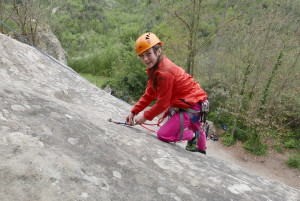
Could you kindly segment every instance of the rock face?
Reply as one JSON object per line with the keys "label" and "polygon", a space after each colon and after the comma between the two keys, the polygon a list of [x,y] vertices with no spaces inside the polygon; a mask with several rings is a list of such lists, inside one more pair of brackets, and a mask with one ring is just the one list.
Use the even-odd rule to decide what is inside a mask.
{"label": "rock face", "polygon": [[172,144],[159,141],[153,133],[139,126],[128,127],[108,122],[108,118],[118,121],[123,121],[131,106],[96,87],[70,69],[61,66],[43,55],[34,48],[0,34],[0,162],[0,196],[2,201],[37,201],[120,200],[124,201],[183,200],[255,200],[259,201],[268,200],[299,200],[300,192],[283,184],[277,183],[254,175],[238,167],[209,155],[209,147],[207,155],[188,152],[184,149],[182,143]]}
{"label": "rock face", "polygon": [[38,33],[37,37],[36,46],[44,52],[50,55],[56,59],[64,64],[67,64],[66,53],[63,48],[61,44],[57,38],[52,32],[50,28],[50,27],[45,26],[44,28],[40,27]]}

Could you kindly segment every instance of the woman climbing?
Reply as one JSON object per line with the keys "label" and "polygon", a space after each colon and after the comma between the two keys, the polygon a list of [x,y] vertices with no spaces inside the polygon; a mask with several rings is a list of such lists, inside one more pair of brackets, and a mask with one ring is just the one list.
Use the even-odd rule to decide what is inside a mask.
{"label": "woman climbing", "polygon": [[[126,123],[132,125],[135,123],[142,124],[147,120],[151,121],[155,117],[165,111],[170,111],[170,108],[176,108],[176,112],[165,124],[161,126],[157,133],[157,138],[166,142],[175,142],[181,140],[188,140],[186,150],[191,151],[197,151],[206,154],[206,139],[205,132],[200,132],[200,123],[202,115],[201,106],[203,102],[207,100],[207,95],[205,91],[201,89],[199,84],[195,82],[192,76],[187,73],[167,58],[162,51],[162,43],[156,35],[150,32],[148,32],[140,36],[136,41],[135,47],[137,55],[139,56],[147,68],[148,78],[147,88],[139,100],[132,109],[130,114],[126,118]],[[148,110],[141,115],[137,115],[141,112],[155,100],[157,102]]]}

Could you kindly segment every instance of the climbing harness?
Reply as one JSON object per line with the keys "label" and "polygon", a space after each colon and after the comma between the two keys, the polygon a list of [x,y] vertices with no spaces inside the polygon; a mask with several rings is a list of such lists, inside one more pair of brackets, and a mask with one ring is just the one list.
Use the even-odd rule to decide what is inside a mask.
{"label": "climbing harness", "polygon": [[206,122],[206,116],[209,110],[209,102],[210,101],[206,100],[205,101],[201,103],[201,107],[199,111],[193,110],[195,109],[187,108],[181,108],[179,109],[180,115],[180,141],[182,141],[184,127],[184,123],[183,114],[184,112],[189,116],[192,123],[197,123],[195,122],[200,121],[200,128],[202,131],[204,127],[202,124]]}

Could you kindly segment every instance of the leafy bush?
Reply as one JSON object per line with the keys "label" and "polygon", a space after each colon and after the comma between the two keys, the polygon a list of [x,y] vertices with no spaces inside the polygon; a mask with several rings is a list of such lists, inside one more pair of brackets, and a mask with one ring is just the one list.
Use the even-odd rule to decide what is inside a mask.
{"label": "leafy bush", "polygon": [[297,147],[297,141],[294,139],[287,139],[283,144],[284,147],[287,148],[293,149]]}
{"label": "leafy bush", "polygon": [[119,91],[121,91],[125,94],[127,94],[135,99],[138,99],[143,93],[146,87],[147,83],[147,75],[145,66],[142,64],[139,58],[134,51],[127,52],[124,48],[118,61],[115,62],[113,69],[113,78],[109,84],[113,87]]}
{"label": "leafy bush", "polygon": [[300,151],[299,151],[295,154],[290,156],[286,162],[286,163],[289,167],[296,168],[300,170]]}
{"label": "leafy bush", "polygon": [[247,132],[246,128],[242,128],[236,127],[234,131],[234,139],[236,140],[240,140],[238,141],[244,142],[248,140],[248,130]]}
{"label": "leafy bush", "polygon": [[267,155],[268,153],[268,146],[262,142],[259,135],[257,134],[253,134],[251,135],[250,135],[249,139],[245,142],[243,146],[245,150],[246,150],[251,153],[255,155]]}
{"label": "leafy bush", "polygon": [[[203,88],[205,88],[205,90],[209,96],[210,102],[210,108],[213,112],[214,111],[221,107],[228,100],[229,96],[229,92],[230,92],[228,84],[227,85],[228,82],[224,76],[225,75],[217,74],[208,82],[206,84],[205,82],[201,83]],[[225,113],[220,113],[223,114]]]}
{"label": "leafy bush", "polygon": [[273,149],[276,150],[277,153],[283,153],[283,148],[282,150],[281,142],[279,141],[275,141],[275,142],[272,146]]}
{"label": "leafy bush", "polygon": [[106,77],[101,76],[97,76],[90,74],[80,73],[80,75],[87,79],[87,80],[95,85],[100,88],[104,88],[109,81],[111,79]]}
{"label": "leafy bush", "polygon": [[69,65],[76,71],[80,73],[86,73],[95,75],[106,76],[106,77],[111,76],[113,72],[112,71],[114,64],[118,57],[118,53],[117,48],[111,48],[105,51],[99,51],[96,53],[87,56],[83,58],[72,58],[68,60]]}
{"label": "leafy bush", "polygon": [[230,146],[234,145],[235,141],[234,137],[229,133],[226,133],[225,135],[221,137],[221,139],[224,145],[229,146]]}

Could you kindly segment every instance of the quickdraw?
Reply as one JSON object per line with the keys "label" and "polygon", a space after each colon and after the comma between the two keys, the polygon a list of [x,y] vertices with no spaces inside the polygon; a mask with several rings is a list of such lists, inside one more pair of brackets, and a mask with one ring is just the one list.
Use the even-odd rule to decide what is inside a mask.
{"label": "quickdraw", "polygon": [[[169,108],[164,114],[158,121],[156,124],[143,123],[143,124],[137,124],[139,125],[149,131],[157,133],[157,131],[151,129],[145,126],[145,125],[152,126],[156,126],[160,127],[160,125],[166,117],[170,117],[174,115],[175,113],[180,112],[180,142],[182,141],[183,131],[183,112],[186,112],[190,118],[194,123],[198,121],[202,122],[200,123],[205,123],[206,121],[206,114],[208,113],[209,109],[209,103],[207,99],[206,101],[202,102],[200,111],[197,111],[190,108],[181,109]],[[116,124],[128,126],[133,126],[138,125],[136,124],[131,125],[124,122],[120,122],[114,121],[110,118],[109,117],[108,121]],[[200,125],[202,131],[204,129],[204,125]],[[192,115],[194,114],[200,114],[198,115]]]}
{"label": "quickdraw", "polygon": [[[139,124],[132,124],[134,125],[132,125],[125,123],[127,122],[122,122],[114,121],[110,118],[109,117],[108,121],[119,125],[130,126],[128,127],[134,126]],[[146,127],[146,126],[143,125],[159,125],[157,124],[151,124],[143,123],[145,124],[140,124],[139,125],[144,128],[148,130],[156,133],[156,131]]]}

